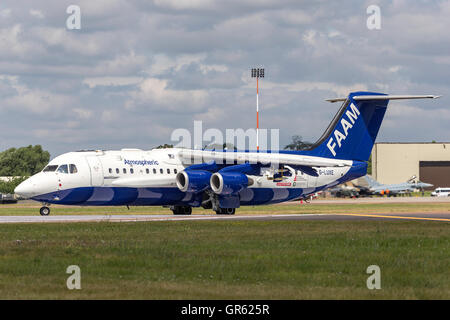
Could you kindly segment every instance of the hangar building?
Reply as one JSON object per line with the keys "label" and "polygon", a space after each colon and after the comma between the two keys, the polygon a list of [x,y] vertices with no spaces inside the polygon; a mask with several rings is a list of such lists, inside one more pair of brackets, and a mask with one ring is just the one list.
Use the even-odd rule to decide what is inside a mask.
{"label": "hangar building", "polygon": [[376,143],[372,151],[372,176],[381,183],[398,183],[405,182],[414,175],[422,182],[430,183],[434,185],[433,189],[439,187],[450,187],[450,142],[434,142],[432,143]]}

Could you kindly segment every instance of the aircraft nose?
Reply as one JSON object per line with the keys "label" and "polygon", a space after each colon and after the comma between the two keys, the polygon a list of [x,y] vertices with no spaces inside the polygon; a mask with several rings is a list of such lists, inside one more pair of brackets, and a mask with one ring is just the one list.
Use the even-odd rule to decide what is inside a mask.
{"label": "aircraft nose", "polygon": [[18,185],[14,190],[15,194],[25,198],[29,198],[35,195],[36,193],[35,194],[36,189],[34,184],[28,179]]}

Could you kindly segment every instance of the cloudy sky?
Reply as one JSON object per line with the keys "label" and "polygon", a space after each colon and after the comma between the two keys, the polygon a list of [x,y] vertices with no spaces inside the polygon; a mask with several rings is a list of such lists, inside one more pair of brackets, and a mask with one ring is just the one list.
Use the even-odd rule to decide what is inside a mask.
{"label": "cloudy sky", "polygon": [[[203,120],[203,128],[250,128],[255,126],[255,81],[250,76],[250,67],[264,67],[266,71],[260,86],[260,127],[280,129],[280,146],[288,144],[292,135],[298,134],[311,141],[318,139],[340,105],[327,103],[323,99],[346,95],[353,90],[367,90],[398,94],[442,94],[442,99],[405,102],[391,102],[377,141],[450,141],[450,1],[366,1],[232,0],[226,1],[204,0],[126,0],[46,1],[2,0],[0,4],[0,150],[39,143],[54,156],[64,152],[82,149],[150,148],[170,141],[171,132],[177,128],[192,129],[194,120]],[[81,10],[81,30],[70,30],[66,28],[67,7],[77,4]],[[377,4],[381,10],[381,30],[367,29],[367,8]]]}

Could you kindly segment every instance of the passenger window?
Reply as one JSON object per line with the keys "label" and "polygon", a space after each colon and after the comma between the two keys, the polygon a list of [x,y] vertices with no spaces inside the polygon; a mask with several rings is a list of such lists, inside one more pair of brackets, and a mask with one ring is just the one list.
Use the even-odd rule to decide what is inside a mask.
{"label": "passenger window", "polygon": [[169,175],[170,173],[170,169],[168,167],[167,172]]}
{"label": "passenger window", "polygon": [[154,175],[155,174],[157,173],[157,172],[155,168],[153,170]]}
{"label": "passenger window", "polygon": [[148,175],[149,173],[149,169],[147,167],[146,172]]}
{"label": "passenger window", "polygon": [[130,168],[130,173],[133,174],[134,173],[134,169],[132,168]]}
{"label": "passenger window", "polygon": [[126,174],[127,172],[126,168],[123,168],[123,173]]}
{"label": "passenger window", "polygon": [[174,169],[174,174],[177,174],[177,169]]}
{"label": "passenger window", "polygon": [[68,172],[68,167],[65,163],[65,165],[60,165],[57,170],[57,172],[62,173],[63,173],[67,174]]}
{"label": "passenger window", "polygon": [[162,175],[163,173],[163,169],[161,167],[160,172]]}
{"label": "passenger window", "polygon": [[72,164],[69,165],[70,173],[73,174],[78,172],[76,165]]}
{"label": "passenger window", "polygon": [[118,175],[120,171],[119,168],[116,168],[116,172]]}
{"label": "passenger window", "polygon": [[112,168],[109,168],[109,173],[112,174]]}

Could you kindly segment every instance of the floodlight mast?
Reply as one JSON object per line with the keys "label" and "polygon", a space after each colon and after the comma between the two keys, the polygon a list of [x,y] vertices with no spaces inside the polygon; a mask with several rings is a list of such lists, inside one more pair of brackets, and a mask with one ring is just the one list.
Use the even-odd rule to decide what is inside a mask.
{"label": "floodlight mast", "polygon": [[256,78],[256,129],[256,144],[257,150],[259,153],[259,78],[264,78],[264,68],[252,68],[251,73],[252,78]]}

